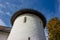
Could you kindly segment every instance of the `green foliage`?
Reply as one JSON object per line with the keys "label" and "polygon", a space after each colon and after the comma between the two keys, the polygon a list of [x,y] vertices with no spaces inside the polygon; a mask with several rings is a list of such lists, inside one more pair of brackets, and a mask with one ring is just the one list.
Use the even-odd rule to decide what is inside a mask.
{"label": "green foliage", "polygon": [[48,36],[49,34],[48,38],[49,36],[48,40],[60,40],[60,20],[57,19],[59,18],[53,18],[48,22],[47,27],[49,33]]}

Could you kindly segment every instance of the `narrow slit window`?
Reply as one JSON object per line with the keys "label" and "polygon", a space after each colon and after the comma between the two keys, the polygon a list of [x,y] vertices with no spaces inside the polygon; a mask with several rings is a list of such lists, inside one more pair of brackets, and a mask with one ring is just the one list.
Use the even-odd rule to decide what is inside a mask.
{"label": "narrow slit window", "polygon": [[26,23],[27,19],[27,17],[24,17],[24,23]]}
{"label": "narrow slit window", "polygon": [[30,40],[30,37],[28,37],[28,40]]}

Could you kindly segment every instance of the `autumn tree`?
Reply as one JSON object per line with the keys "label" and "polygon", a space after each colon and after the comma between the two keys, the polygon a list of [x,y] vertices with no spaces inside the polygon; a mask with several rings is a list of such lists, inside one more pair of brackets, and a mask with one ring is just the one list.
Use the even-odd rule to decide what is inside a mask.
{"label": "autumn tree", "polygon": [[57,18],[53,18],[48,22],[47,26],[48,32],[48,40],[60,40],[60,20]]}

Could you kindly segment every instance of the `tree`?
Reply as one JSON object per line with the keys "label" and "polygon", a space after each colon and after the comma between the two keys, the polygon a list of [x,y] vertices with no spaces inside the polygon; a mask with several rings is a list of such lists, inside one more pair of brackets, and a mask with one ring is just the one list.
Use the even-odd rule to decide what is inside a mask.
{"label": "tree", "polygon": [[47,26],[48,32],[48,40],[60,40],[60,20],[57,18],[53,18],[48,22]]}

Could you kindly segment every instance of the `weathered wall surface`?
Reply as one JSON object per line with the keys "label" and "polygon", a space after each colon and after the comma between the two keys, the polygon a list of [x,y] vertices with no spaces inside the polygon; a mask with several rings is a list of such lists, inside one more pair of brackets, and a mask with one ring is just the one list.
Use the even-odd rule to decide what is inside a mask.
{"label": "weathered wall surface", "polygon": [[[18,17],[17,18],[15,21],[10,34],[8,38],[8,40],[29,40],[27,39],[36,40],[45,40],[45,38],[43,26],[42,20],[38,17],[34,15],[30,14],[26,14],[22,15]],[[29,39],[29,37],[30,37],[30,38]]]}
{"label": "weathered wall surface", "polygon": [[4,32],[0,32],[0,40],[7,40],[9,33]]}

